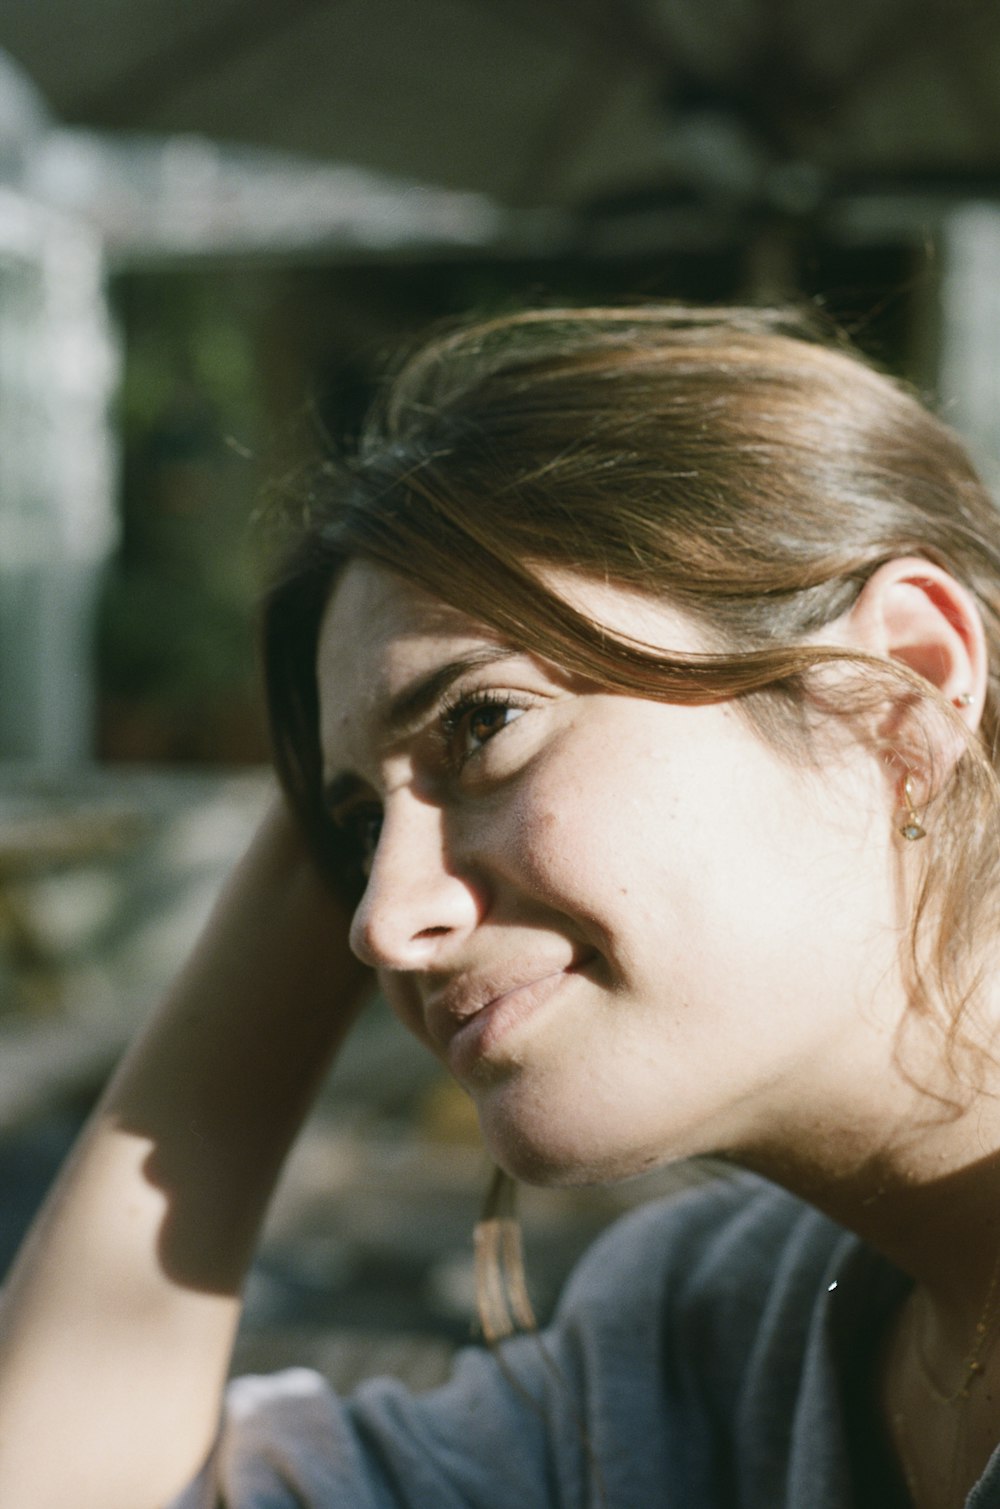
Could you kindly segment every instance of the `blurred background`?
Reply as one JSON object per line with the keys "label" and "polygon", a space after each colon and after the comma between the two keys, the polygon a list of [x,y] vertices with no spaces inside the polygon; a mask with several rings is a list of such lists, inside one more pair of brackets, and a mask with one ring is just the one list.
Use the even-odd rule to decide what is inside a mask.
{"label": "blurred background", "polygon": [[[1000,480],[1000,9],[988,0],[531,0],[7,0],[0,15],[0,1270],[114,1059],[182,956],[266,794],[266,742],[256,693],[252,622],[275,508],[300,494],[330,438],[353,433],[384,361],[401,339],[443,315],[537,300],[810,298],[832,313],[880,363],[911,378],[966,435],[992,484]],[[292,1159],[252,1281],[237,1366],[314,1361],[341,1384],[386,1367],[419,1384],[438,1376],[452,1345],[469,1334],[472,1284],[469,1233],[488,1172],[468,1107],[375,1006],[365,1018]],[[650,1184],[588,1194],[531,1195],[526,1205],[530,1274],[543,1313],[574,1255],[614,1212],[651,1191]]]}

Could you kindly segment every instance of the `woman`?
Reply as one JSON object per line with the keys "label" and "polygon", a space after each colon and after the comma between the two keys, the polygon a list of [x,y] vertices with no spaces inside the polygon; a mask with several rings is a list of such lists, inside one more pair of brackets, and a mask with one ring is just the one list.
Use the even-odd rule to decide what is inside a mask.
{"label": "woman", "polygon": [[[664,1506],[706,1509],[889,1505],[1000,1505],[1000,1347],[1000,1113],[994,1045],[1000,1002],[989,967],[995,929],[1000,558],[996,515],[958,441],[907,392],[854,357],[760,312],[658,309],[531,312],[460,331],[419,352],[390,387],[353,463],[328,481],[265,609],[264,644],[276,761],[296,824],[279,805],[267,820],[164,1007],[117,1075],[8,1284],[0,1384],[0,1502],[28,1509],[199,1506]],[[449,1385],[420,1401],[382,1382],[341,1403],[305,1373],[237,1386],[217,1424],[240,1287],[273,1178],[374,971],[396,1012],[471,1093],[494,1158],[513,1175],[554,1184],[624,1177],[682,1155],[717,1153],[750,1174],[641,1212],[613,1230],[584,1261],[543,1344],[529,1335],[462,1358]]]}

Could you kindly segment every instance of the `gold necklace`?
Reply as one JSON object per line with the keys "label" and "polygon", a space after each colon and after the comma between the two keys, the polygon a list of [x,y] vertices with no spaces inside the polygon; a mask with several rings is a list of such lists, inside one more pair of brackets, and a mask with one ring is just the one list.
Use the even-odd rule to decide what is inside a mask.
{"label": "gold necklace", "polygon": [[[963,1404],[970,1398],[972,1386],[984,1373],[986,1358],[1000,1321],[1000,1250],[998,1250],[991,1273],[983,1308],[977,1321],[970,1350],[965,1360],[965,1371],[961,1384],[952,1391],[942,1390],[928,1366],[916,1326],[910,1325],[910,1349],[915,1360],[917,1377],[933,1402],[952,1408]],[[915,1505],[921,1501],[911,1454],[912,1445],[906,1411],[898,1410],[893,1413],[897,1449],[908,1491]],[[963,1409],[954,1421],[954,1436],[944,1501],[950,1506],[964,1501],[965,1494],[956,1496],[960,1460],[967,1427],[967,1414]]]}
{"label": "gold necklace", "polygon": [[971,1387],[984,1370],[987,1348],[995,1335],[1000,1315],[1000,1249],[998,1251],[993,1265],[983,1309],[976,1323],[972,1345],[965,1361],[965,1374],[957,1389],[951,1392],[943,1390],[935,1379],[927,1363],[919,1335],[913,1330],[913,1350],[923,1384],[937,1402],[950,1406],[969,1399]]}

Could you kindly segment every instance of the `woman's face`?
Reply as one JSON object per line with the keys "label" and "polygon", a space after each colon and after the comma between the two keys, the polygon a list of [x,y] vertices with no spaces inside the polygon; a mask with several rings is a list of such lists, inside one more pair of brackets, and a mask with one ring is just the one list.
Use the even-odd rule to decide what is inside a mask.
{"label": "woman's face", "polygon": [[[763,743],[732,704],[686,707],[610,693],[500,642],[491,631],[385,570],[354,562],[342,577],[323,620],[318,653],[322,740],[330,810],[368,878],[351,930],[354,951],[375,968],[391,1007],[472,1094],[492,1153],[512,1172],[544,1182],[625,1176],[673,1157],[717,1150],[765,1163],[793,1139],[823,1136],[876,1098],[900,1004],[895,963],[899,936],[891,883],[891,820],[872,761],[854,746],[815,765],[794,764]],[[576,605],[618,631],[669,649],[698,649],[698,636],[681,614],[636,594],[568,575],[554,583]]]}

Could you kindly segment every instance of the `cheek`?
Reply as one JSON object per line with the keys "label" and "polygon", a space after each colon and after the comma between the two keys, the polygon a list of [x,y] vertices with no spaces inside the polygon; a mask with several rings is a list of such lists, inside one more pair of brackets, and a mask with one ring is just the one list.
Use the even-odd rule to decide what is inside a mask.
{"label": "cheek", "polygon": [[581,900],[594,890],[596,847],[592,805],[580,802],[574,792],[554,781],[534,781],[530,789],[519,793],[494,831],[493,853],[498,877],[505,871],[518,891],[558,907],[560,901]]}
{"label": "cheek", "polygon": [[[608,756],[595,756],[595,779],[585,790],[581,782],[556,778],[536,781],[514,801],[494,833],[495,876],[518,914],[538,908],[538,921],[587,943],[609,959],[619,957],[640,915],[654,912],[651,879],[649,811],[634,789],[624,788],[596,762]],[[651,846],[658,851],[660,846],[654,835]],[[500,916],[505,908],[500,891]]]}

